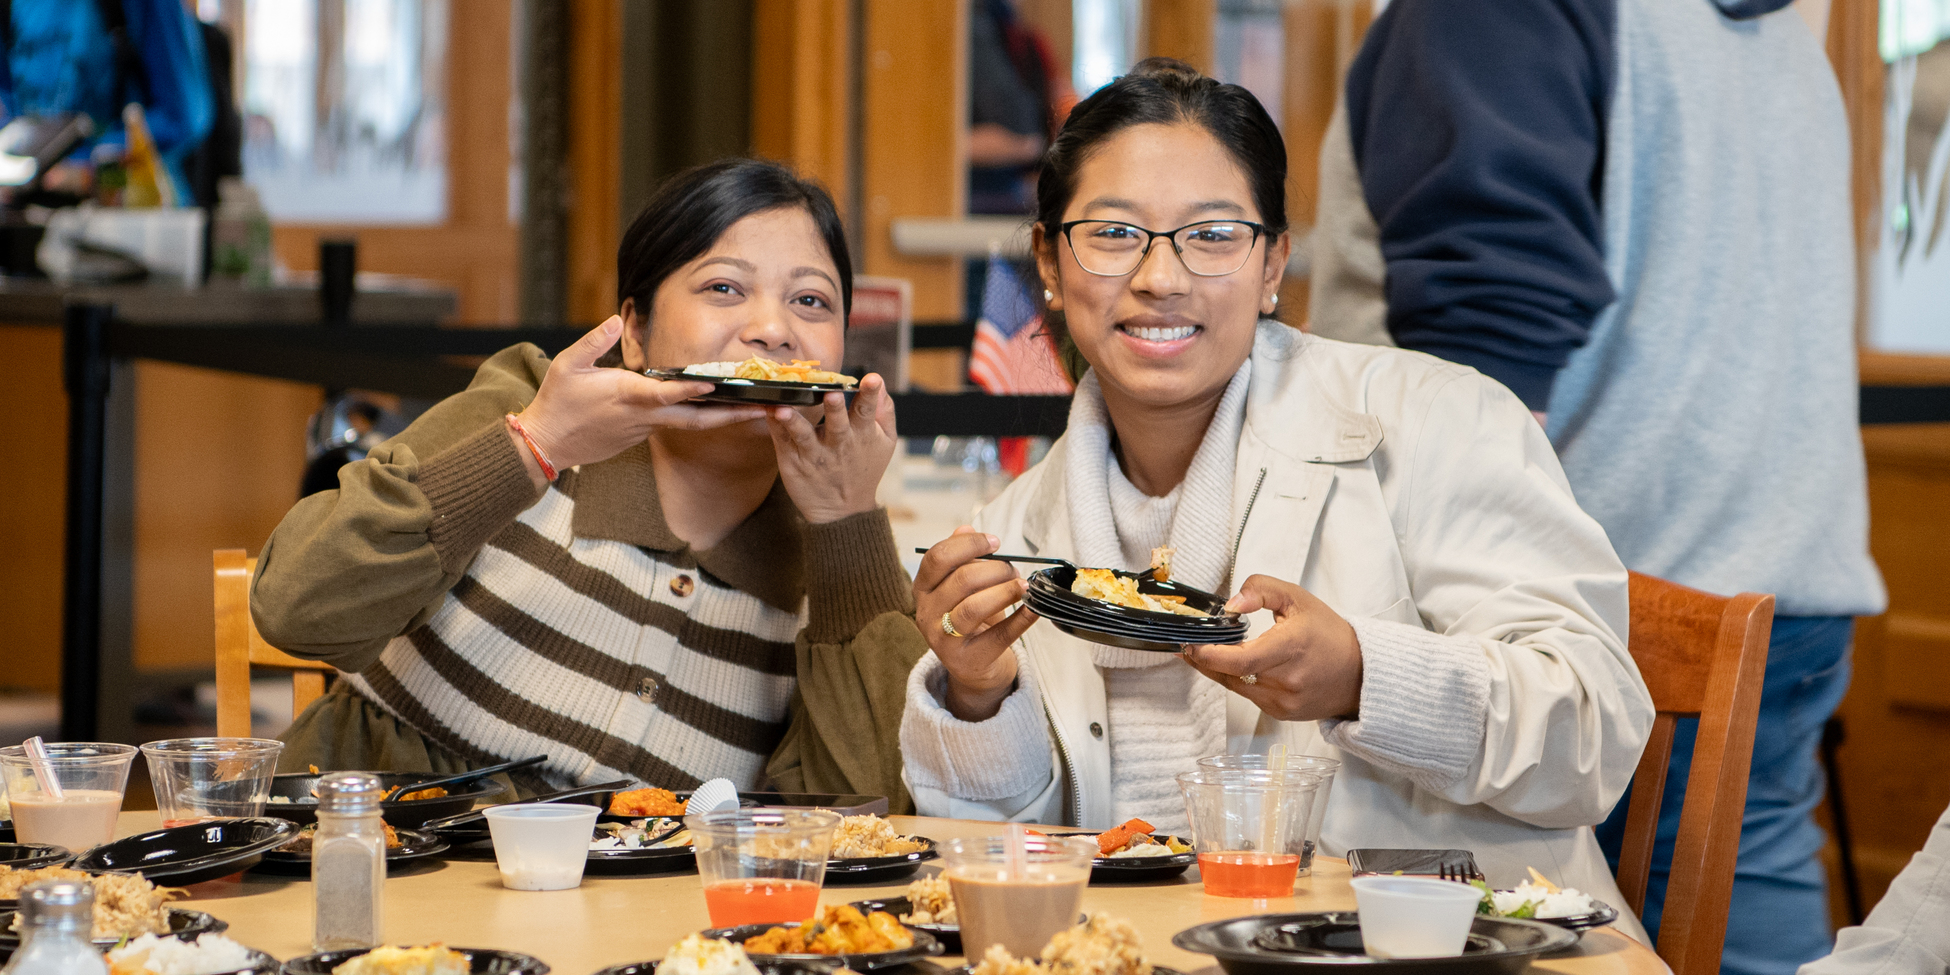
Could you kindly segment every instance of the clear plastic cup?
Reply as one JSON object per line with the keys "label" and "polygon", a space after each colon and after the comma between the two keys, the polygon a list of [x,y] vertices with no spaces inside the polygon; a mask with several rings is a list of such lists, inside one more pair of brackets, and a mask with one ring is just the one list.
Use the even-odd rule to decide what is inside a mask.
{"label": "clear plastic cup", "polygon": [[721,810],[683,817],[692,834],[705,902],[713,927],[802,921],[815,915],[835,831],[842,817],[828,810],[755,808]]}
{"label": "clear plastic cup", "polygon": [[19,842],[59,845],[79,853],[112,840],[125,791],[129,770],[137,749],[125,744],[97,742],[46,743],[47,768],[64,796],[57,800],[27,758],[22,745],[0,747],[0,776],[4,779]]}
{"label": "clear plastic cup", "polygon": [[1265,898],[1290,896],[1302,861],[1311,846],[1307,834],[1319,779],[1315,775],[1260,769],[1223,769],[1204,767],[1176,776],[1185,801],[1206,894],[1221,897]]}
{"label": "clear plastic cup", "polygon": [[491,806],[483,810],[489,828],[496,860],[504,887],[517,890],[563,890],[580,886],[600,807],[568,803],[522,803]]}
{"label": "clear plastic cup", "polygon": [[1350,881],[1356,895],[1359,923],[1366,954],[1379,958],[1410,958],[1459,956],[1463,951],[1483,892],[1467,884],[1430,878],[1387,876],[1362,876]]}
{"label": "clear plastic cup", "polygon": [[1099,848],[1092,839],[1072,837],[1026,837],[1020,861],[1012,860],[1006,837],[992,836],[949,840],[942,848],[946,876],[956,905],[965,957],[978,962],[991,945],[1000,944],[1018,959],[1037,959],[1053,935],[1077,924],[1081,898]]}
{"label": "clear plastic cup", "polygon": [[[1341,766],[1340,760],[1304,755],[1287,755],[1280,763],[1279,770],[1316,776],[1319,780],[1314,798],[1298,875],[1307,877],[1311,872],[1311,863],[1318,848],[1335,776]],[[1198,760],[1199,767],[1226,769],[1230,768],[1267,770],[1272,769],[1270,756],[1264,754],[1213,755]]]}
{"label": "clear plastic cup", "polygon": [[263,814],[283,743],[272,739],[205,737],[162,740],[140,746],[150,771],[152,791],[165,826],[178,826],[212,819],[258,817]]}

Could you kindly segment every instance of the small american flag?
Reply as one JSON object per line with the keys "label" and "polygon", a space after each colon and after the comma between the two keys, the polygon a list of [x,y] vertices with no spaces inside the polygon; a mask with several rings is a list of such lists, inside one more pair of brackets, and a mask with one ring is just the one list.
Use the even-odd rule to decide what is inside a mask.
{"label": "small american flag", "polygon": [[970,359],[969,378],[990,394],[1069,394],[1075,388],[1060,364],[1051,336],[1043,329],[1041,317],[1012,265],[998,256],[989,257],[987,280]]}

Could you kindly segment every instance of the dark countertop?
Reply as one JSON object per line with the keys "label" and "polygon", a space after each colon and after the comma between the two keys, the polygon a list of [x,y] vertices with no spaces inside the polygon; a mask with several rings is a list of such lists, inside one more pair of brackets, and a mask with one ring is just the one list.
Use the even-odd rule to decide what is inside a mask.
{"label": "dark countertop", "polygon": [[[194,289],[162,284],[95,286],[61,286],[47,280],[0,277],[0,325],[61,325],[64,304],[75,301],[113,304],[119,321],[134,324],[317,324],[320,312],[317,288],[291,284],[254,289],[220,282]],[[441,285],[388,277],[378,287],[364,280],[352,304],[353,324],[435,324],[451,318],[457,309],[457,293]]]}

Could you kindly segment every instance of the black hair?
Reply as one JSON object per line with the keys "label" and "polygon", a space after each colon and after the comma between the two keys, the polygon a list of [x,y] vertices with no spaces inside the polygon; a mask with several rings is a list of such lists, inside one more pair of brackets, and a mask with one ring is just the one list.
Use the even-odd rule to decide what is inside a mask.
{"label": "black hair", "polygon": [[1073,198],[1080,168],[1105,140],[1128,127],[1146,123],[1167,124],[1190,122],[1209,132],[1232,156],[1247,175],[1254,202],[1270,239],[1288,230],[1286,207],[1287,154],[1281,133],[1257,98],[1248,89],[1207,77],[1185,62],[1155,56],[1141,61],[1128,72],[1078,103],[1043,157],[1037,184],[1037,219],[1051,243],[1060,231],[1063,213]]}
{"label": "black hair", "polygon": [[765,160],[734,158],[690,168],[668,179],[632,221],[619,244],[617,259],[618,304],[633,298],[639,316],[647,321],[655,292],[670,275],[705,253],[734,223],[748,216],[780,208],[802,208],[812,219],[837,269],[842,301],[842,322],[850,315],[853,286],[853,269],[842,223],[832,197],[818,182],[800,177],[783,165]]}

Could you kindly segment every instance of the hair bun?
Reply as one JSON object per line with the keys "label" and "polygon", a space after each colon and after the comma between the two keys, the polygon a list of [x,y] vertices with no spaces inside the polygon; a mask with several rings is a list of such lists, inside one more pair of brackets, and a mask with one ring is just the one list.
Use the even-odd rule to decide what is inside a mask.
{"label": "hair bun", "polygon": [[1212,83],[1216,80],[1210,78],[1188,63],[1175,58],[1160,56],[1154,56],[1143,59],[1133,66],[1128,76],[1149,79],[1171,87],[1190,88],[1202,82]]}

